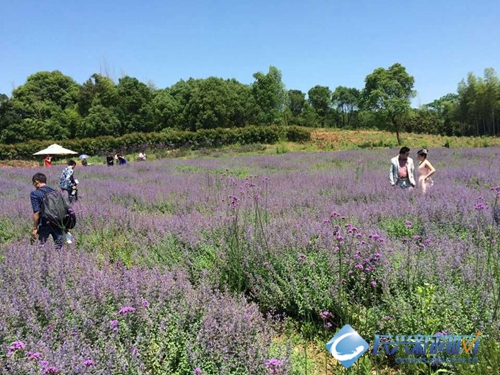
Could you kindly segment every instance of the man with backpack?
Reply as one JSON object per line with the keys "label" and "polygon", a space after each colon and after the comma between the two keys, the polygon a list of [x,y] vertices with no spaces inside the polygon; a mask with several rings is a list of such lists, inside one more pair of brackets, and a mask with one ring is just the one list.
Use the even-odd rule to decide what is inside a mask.
{"label": "man with backpack", "polygon": [[36,173],[32,178],[32,183],[36,190],[32,191],[30,195],[31,204],[33,209],[33,225],[32,236],[44,244],[51,235],[57,248],[62,248],[65,233],[63,226],[54,225],[50,223],[45,214],[45,203],[48,194],[58,193],[62,197],[61,193],[46,185],[47,179],[45,175],[41,173]]}

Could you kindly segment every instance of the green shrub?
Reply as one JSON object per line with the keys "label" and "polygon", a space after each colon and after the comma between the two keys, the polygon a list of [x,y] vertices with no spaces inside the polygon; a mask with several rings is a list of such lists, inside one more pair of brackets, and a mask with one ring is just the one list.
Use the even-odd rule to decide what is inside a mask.
{"label": "green shrub", "polygon": [[[147,149],[155,151],[166,149],[170,150],[182,148],[187,149],[197,149],[218,147],[236,144],[243,145],[260,143],[265,144],[274,144],[282,140],[297,142],[308,141],[312,138],[308,129],[295,126],[247,126],[249,127],[231,129],[221,128],[206,130],[201,130],[197,132],[175,131],[171,130],[157,133],[132,133],[119,137],[105,136],[96,138],[78,139],[68,140],[61,142],[63,147],[91,155],[103,155],[109,152],[137,152]],[[0,145],[0,159],[33,159],[33,153],[50,145],[54,141],[28,141],[28,142],[10,145]]]}

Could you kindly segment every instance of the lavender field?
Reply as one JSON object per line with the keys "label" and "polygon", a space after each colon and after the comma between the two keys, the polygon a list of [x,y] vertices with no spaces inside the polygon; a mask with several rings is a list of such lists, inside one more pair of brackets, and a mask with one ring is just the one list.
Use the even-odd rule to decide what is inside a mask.
{"label": "lavender field", "polygon": [[30,244],[31,218],[30,194],[32,174],[39,171],[47,174],[49,187],[56,185],[62,169],[57,167],[36,169],[8,168],[0,170],[0,374],[235,374],[373,373],[432,373],[422,364],[396,366],[389,358],[365,355],[347,372],[325,352],[320,366],[297,348],[296,335],[307,342],[325,342],[347,322],[371,344],[375,333],[410,334],[433,334],[439,331],[466,335],[480,330],[486,338],[480,349],[484,367],[458,366],[447,370],[464,373],[496,373],[500,319],[500,230],[493,220],[493,207],[500,183],[500,148],[462,149],[432,149],[429,158],[437,170],[434,185],[425,195],[389,186],[389,160],[398,150],[375,150],[187,160],[171,159],[110,167],[99,165],[76,168],[80,199],[75,205],[79,221],[73,232],[76,241],[62,250]]}

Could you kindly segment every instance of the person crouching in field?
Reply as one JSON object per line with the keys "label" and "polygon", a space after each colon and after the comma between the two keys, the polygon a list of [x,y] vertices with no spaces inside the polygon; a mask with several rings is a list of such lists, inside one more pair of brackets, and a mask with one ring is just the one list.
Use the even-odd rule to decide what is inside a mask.
{"label": "person crouching in field", "polygon": [[409,147],[402,147],[399,152],[399,155],[391,159],[391,163],[389,177],[391,186],[398,186],[404,189],[409,188],[415,187],[414,166],[413,159],[409,157],[410,151]]}
{"label": "person crouching in field", "polygon": [[45,243],[51,235],[57,248],[61,248],[63,244],[64,236],[63,230],[60,228],[50,226],[46,218],[42,217],[41,214],[43,207],[43,203],[45,195],[54,191],[54,189],[46,185],[47,180],[45,175],[41,173],[36,173],[32,178],[32,183],[36,190],[32,191],[30,194],[30,198],[33,211],[33,224],[32,237],[39,240],[41,243]]}

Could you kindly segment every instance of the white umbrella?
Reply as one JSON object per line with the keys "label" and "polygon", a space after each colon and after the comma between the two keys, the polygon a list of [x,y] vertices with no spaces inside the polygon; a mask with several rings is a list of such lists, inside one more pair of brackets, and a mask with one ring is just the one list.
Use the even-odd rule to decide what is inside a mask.
{"label": "white umbrella", "polygon": [[68,149],[66,149],[61,146],[56,144],[53,144],[48,147],[47,148],[33,154],[34,155],[62,155],[73,154],[77,154],[77,152],[72,151]]}

